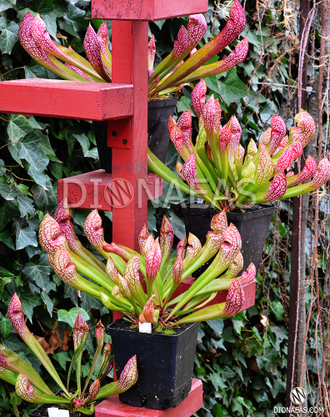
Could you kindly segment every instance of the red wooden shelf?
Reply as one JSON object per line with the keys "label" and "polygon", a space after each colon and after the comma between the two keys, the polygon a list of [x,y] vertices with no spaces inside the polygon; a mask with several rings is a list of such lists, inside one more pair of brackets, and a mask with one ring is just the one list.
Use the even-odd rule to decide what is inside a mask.
{"label": "red wooden shelf", "polygon": [[144,20],[148,21],[164,19],[181,16],[200,13],[206,13],[208,10],[208,0],[191,0],[187,1],[167,0],[144,0],[140,1],[124,0],[94,0],[92,3],[92,17],[95,19],[108,19],[117,20],[121,19],[130,20]]}
{"label": "red wooden shelf", "polygon": [[203,406],[203,389],[202,382],[198,379],[192,379],[192,387],[186,399],[176,407],[162,410],[155,410],[130,406],[120,402],[118,396],[110,397],[99,404],[95,408],[95,417],[190,417]]}
{"label": "red wooden shelf", "polygon": [[162,180],[155,174],[149,174],[146,179],[138,179],[137,187],[132,186],[128,181],[122,178],[113,179],[112,174],[102,170],[95,171],[63,179],[58,181],[58,202],[67,197],[69,203],[72,208],[95,209],[111,211],[115,208],[120,209],[124,208],[136,201],[138,207],[142,204],[143,200],[159,197],[162,195]]}
{"label": "red wooden shelf", "polygon": [[0,83],[0,112],[31,115],[70,118],[92,120],[98,121],[113,118],[123,118],[133,115],[133,85],[129,84],[82,82],[59,80],[33,79],[22,79],[24,80],[5,81]]}

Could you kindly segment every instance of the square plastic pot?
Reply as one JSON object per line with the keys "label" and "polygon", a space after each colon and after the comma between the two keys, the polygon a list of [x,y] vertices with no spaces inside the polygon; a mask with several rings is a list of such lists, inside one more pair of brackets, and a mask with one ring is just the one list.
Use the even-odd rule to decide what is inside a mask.
{"label": "square plastic pot", "polygon": [[[228,224],[232,223],[236,226],[240,233],[242,238],[242,253],[244,260],[244,264],[243,271],[247,268],[251,262],[255,264],[257,271],[262,260],[263,250],[269,229],[270,222],[274,211],[274,206],[264,204],[248,208],[243,211],[239,211],[227,212]],[[180,206],[183,213],[187,237],[190,232],[197,236],[204,245],[207,233],[210,229],[210,225],[212,217],[219,212],[211,207],[205,206],[205,204],[194,204],[190,205]],[[200,269],[198,271],[196,276],[200,276]]]}
{"label": "square plastic pot", "polygon": [[173,334],[154,333],[150,334],[141,333],[136,329],[131,329],[131,323],[121,317],[107,328],[112,338],[112,345],[115,361],[116,372],[118,376],[129,359],[136,353],[139,376],[137,383],[127,391],[119,395],[119,400],[133,406],[159,410],[164,408],[175,407],[187,397],[191,387],[199,323],[187,324],[183,325]]}

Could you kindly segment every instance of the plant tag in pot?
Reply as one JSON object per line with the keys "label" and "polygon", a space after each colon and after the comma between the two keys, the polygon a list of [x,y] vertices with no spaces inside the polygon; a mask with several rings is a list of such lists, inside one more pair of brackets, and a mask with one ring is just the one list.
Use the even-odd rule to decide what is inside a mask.
{"label": "plant tag in pot", "polygon": [[52,408],[48,408],[48,417],[69,417],[69,411],[67,410],[59,410],[58,408],[54,407]]}
{"label": "plant tag in pot", "polygon": [[139,332],[142,333],[146,333],[151,334],[152,332],[152,324],[148,322],[144,322],[144,323],[139,322]]}

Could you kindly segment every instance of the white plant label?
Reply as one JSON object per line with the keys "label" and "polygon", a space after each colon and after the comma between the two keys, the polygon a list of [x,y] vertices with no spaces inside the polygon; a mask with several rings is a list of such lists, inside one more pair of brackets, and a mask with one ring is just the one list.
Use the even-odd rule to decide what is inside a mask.
{"label": "white plant label", "polygon": [[69,411],[67,410],[59,410],[58,408],[52,407],[54,408],[48,408],[48,417],[69,417]]}
{"label": "white plant label", "polygon": [[139,321],[139,331],[140,333],[144,333],[151,334],[152,332],[152,324],[147,322],[141,323]]}

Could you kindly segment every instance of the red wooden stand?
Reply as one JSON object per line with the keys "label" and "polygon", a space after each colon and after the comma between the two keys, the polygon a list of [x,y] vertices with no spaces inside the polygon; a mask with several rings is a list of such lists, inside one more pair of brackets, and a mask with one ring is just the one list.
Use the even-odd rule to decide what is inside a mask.
{"label": "red wooden stand", "polygon": [[192,387],[186,399],[176,407],[162,410],[154,410],[127,405],[120,402],[118,396],[110,397],[96,406],[95,411],[95,417],[190,417],[203,406],[203,393],[202,382],[197,379],[193,379],[192,383]]}

